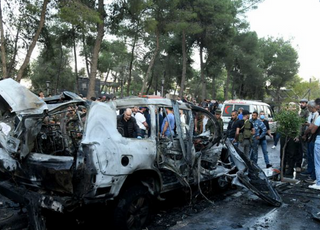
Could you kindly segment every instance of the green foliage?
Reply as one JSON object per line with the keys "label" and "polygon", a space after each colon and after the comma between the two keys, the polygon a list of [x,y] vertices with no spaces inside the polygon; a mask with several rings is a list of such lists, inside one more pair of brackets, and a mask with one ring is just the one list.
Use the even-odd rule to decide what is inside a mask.
{"label": "green foliage", "polygon": [[71,25],[79,26],[83,29],[89,28],[90,30],[95,31],[96,29],[96,24],[101,22],[101,20],[99,16],[99,13],[95,10],[94,9],[94,1],[62,1],[60,4],[60,9],[58,15],[60,18],[66,22],[73,24]]}
{"label": "green foliage", "polygon": [[283,110],[281,111],[275,115],[275,121],[277,121],[277,132],[279,132],[282,136],[286,137],[293,138],[297,137],[301,126],[304,121],[303,119],[299,117],[296,110]]}
{"label": "green foliage", "polygon": [[296,50],[291,45],[290,41],[286,41],[281,38],[275,39],[270,38],[266,39],[261,39],[260,42],[261,50],[263,54],[264,65],[263,66],[264,72],[270,82],[272,87],[278,89],[285,86],[287,82],[288,82],[297,74],[299,66],[298,59],[298,55]]}

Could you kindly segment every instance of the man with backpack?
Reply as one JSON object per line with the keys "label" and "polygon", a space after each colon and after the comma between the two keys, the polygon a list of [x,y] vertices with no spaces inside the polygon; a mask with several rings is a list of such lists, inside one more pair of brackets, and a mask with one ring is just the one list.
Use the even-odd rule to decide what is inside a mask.
{"label": "man with backpack", "polygon": [[245,110],[242,111],[243,118],[236,123],[236,131],[235,138],[233,141],[233,143],[238,142],[240,143],[240,146],[245,155],[249,158],[249,156],[251,148],[252,138],[255,133],[255,130],[252,123],[250,122],[249,117],[250,114],[249,111]]}

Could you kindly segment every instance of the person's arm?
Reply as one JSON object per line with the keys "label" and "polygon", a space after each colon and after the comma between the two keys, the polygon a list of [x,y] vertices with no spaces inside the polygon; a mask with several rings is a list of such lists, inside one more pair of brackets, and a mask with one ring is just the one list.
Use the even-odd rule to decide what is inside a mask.
{"label": "person's arm", "polygon": [[168,121],[164,121],[165,123],[162,133],[162,135],[163,137],[169,125],[169,122]]}
{"label": "person's arm", "polygon": [[312,134],[316,133],[317,130],[319,126],[315,125],[317,124],[312,124],[311,132]]}
{"label": "person's arm", "polygon": [[312,126],[311,131],[312,134],[316,133],[317,130],[320,125],[320,117],[319,115]]}
{"label": "person's arm", "polygon": [[255,129],[252,123],[251,124],[251,133],[254,137],[255,133]]}
{"label": "person's arm", "polygon": [[238,140],[240,129],[238,126],[236,129],[235,137],[233,141],[233,142],[237,142]]}
{"label": "person's arm", "polygon": [[261,120],[259,123],[259,129],[263,130],[262,131],[260,135],[258,134],[256,137],[256,139],[260,139],[264,137],[266,135],[267,131],[267,129],[265,125]]}
{"label": "person's arm", "polygon": [[149,129],[149,127],[146,121],[142,123],[146,128],[147,129]]}
{"label": "person's arm", "polygon": [[142,134],[141,136],[141,131],[139,127],[136,122],[136,121],[133,117],[129,119],[133,119],[132,123],[133,121],[133,128],[137,135],[137,137],[140,137],[141,139]]}

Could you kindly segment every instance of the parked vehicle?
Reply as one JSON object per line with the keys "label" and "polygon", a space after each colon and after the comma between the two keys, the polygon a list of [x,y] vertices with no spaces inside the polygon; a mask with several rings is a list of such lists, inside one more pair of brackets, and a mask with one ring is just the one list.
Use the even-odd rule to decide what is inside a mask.
{"label": "parked vehicle", "polygon": [[[202,182],[215,179],[221,182],[229,181],[246,186],[252,191],[270,204],[280,206],[281,199],[258,166],[252,163],[237,149],[229,142],[223,143],[216,118],[209,112],[199,107],[163,98],[141,98],[137,97],[113,101],[106,103],[85,101],[74,93],[68,92],[43,100],[12,79],[0,80],[0,108],[2,115],[0,122],[0,193],[24,206],[28,211],[30,229],[45,229],[45,219],[42,215],[41,209],[47,209],[62,213],[71,212],[88,204],[113,204],[114,221],[117,229],[141,229],[148,218],[151,199],[161,199],[161,194],[184,186],[189,188]],[[117,114],[124,109],[136,106],[148,107],[150,118],[150,136],[143,139],[123,137],[117,129]],[[165,107],[173,110],[176,124],[175,131],[170,138],[162,138],[159,134],[160,114],[166,116]],[[213,134],[205,133],[194,137],[194,127],[195,117],[207,116],[213,123],[216,128]],[[185,116],[185,124],[181,125],[180,112]],[[237,167],[232,167],[229,161],[230,156]],[[218,183],[224,187],[226,183]]]}
{"label": "parked vehicle", "polygon": [[234,100],[228,100],[223,103],[222,110],[222,114],[221,118],[223,119],[224,127],[224,131],[226,131],[229,122],[231,118],[231,113],[234,109],[238,111],[241,106],[244,110],[248,110],[251,113],[255,111],[259,112],[258,113],[258,114],[262,111],[266,112],[265,113],[265,117],[269,122],[271,133],[275,133],[276,131],[276,122],[272,119],[274,119],[274,113],[270,105],[266,103],[260,101],[250,100],[245,100],[238,99]]}

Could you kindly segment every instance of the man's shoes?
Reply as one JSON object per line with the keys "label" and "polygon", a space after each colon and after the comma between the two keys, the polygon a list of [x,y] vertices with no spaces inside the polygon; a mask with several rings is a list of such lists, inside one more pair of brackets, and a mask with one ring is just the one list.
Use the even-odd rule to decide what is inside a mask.
{"label": "man's shoes", "polygon": [[304,181],[311,184],[315,184],[316,182],[317,181],[313,179],[309,177],[309,178]]}
{"label": "man's shoes", "polygon": [[319,190],[320,190],[320,185],[314,184],[313,185],[309,185],[308,188]]}
{"label": "man's shoes", "polygon": [[296,167],[295,170],[296,172],[300,173],[301,171],[301,167]]}
{"label": "man's shoes", "polygon": [[272,149],[275,149],[277,147],[274,145],[273,144]]}
{"label": "man's shoes", "polygon": [[269,168],[273,166],[271,164],[267,164],[266,167],[267,168]]}

